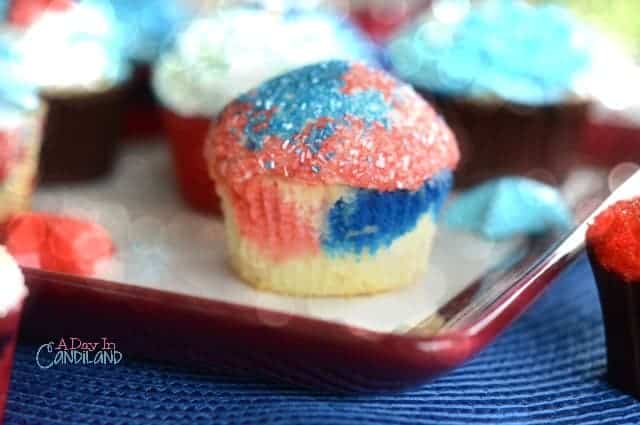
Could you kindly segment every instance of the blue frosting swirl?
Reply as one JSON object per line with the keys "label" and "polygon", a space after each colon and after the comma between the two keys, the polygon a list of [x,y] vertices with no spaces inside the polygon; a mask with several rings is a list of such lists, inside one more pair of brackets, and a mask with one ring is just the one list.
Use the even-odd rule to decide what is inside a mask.
{"label": "blue frosting swirl", "polygon": [[9,6],[9,0],[0,0],[0,22],[4,22],[6,20],[8,12]]}
{"label": "blue frosting swirl", "polygon": [[454,229],[472,232],[490,240],[502,240],[525,234],[540,234],[553,229],[564,231],[568,230],[572,225],[573,221],[571,213],[560,193],[552,187],[526,178],[507,177],[494,180],[484,183],[462,194],[450,205],[444,211],[444,221],[447,226]]}
{"label": "blue frosting swirl", "polygon": [[[420,19],[408,29],[399,34],[389,45],[389,55],[394,69],[400,76],[418,87],[438,94],[476,98],[498,98],[520,104],[535,105],[559,103],[572,94],[576,77],[589,68],[591,58],[587,47],[581,45],[580,35],[587,35],[585,28],[572,14],[557,6],[549,5],[533,6],[518,0],[488,0],[470,8],[460,19],[444,22],[436,13]],[[443,0],[434,7],[453,4],[456,0]]]}
{"label": "blue frosting swirl", "polygon": [[4,111],[9,110],[33,110],[37,108],[39,104],[39,100],[36,86],[30,83],[22,77],[18,67],[16,65],[20,62],[21,54],[15,46],[15,40],[7,34],[0,34],[0,110]]}
{"label": "blue frosting swirl", "polygon": [[109,8],[113,13],[118,30],[126,42],[124,43],[125,55],[131,59],[143,62],[153,62],[163,49],[174,42],[178,34],[190,21],[193,17],[193,13],[181,1],[175,0],[84,0],[87,3]]}
{"label": "blue frosting swirl", "polygon": [[323,250],[334,255],[343,255],[347,253],[361,254],[366,253],[374,254],[380,249],[388,247],[398,238],[413,230],[424,214],[437,214],[441,207],[452,185],[453,180],[451,171],[443,171],[425,182],[424,186],[417,191],[399,190],[391,192],[383,192],[367,189],[352,189],[351,194],[338,200],[328,213],[325,233],[322,238]]}

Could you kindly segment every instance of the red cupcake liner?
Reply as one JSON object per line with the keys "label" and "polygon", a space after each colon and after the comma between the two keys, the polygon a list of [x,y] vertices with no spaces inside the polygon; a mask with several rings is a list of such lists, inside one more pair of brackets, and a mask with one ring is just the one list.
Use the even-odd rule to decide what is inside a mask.
{"label": "red cupcake liner", "polygon": [[22,301],[15,308],[10,311],[8,315],[4,317],[0,317],[0,425],[3,423],[4,412],[10,384],[11,372],[17,337],[22,307]]}
{"label": "red cupcake liner", "polygon": [[169,140],[178,184],[182,197],[191,208],[206,213],[220,213],[220,201],[215,190],[215,184],[209,176],[208,167],[204,155],[204,146],[211,119],[203,117],[185,117],[177,114],[167,109],[163,109],[162,114],[165,127]]}
{"label": "red cupcake liner", "polygon": [[640,126],[613,121],[589,121],[586,125],[584,144],[582,150],[585,161],[591,164],[604,167],[611,167],[624,162],[633,162],[640,163]]}
{"label": "red cupcake liner", "polygon": [[134,69],[127,100],[124,121],[124,140],[128,142],[142,142],[157,141],[159,136],[163,133],[162,115],[160,106],[155,97],[151,85],[151,69],[148,64],[136,63]]}

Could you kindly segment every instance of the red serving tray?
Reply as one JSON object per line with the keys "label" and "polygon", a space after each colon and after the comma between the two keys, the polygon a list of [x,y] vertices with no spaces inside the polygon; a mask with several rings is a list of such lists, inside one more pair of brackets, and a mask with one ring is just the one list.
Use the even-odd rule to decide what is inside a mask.
{"label": "red serving tray", "polygon": [[[420,384],[459,365],[480,351],[526,309],[573,258],[564,258],[534,281],[527,283],[526,274],[537,272],[530,269],[549,243],[534,240],[528,243],[519,260],[506,265],[505,271],[495,271],[471,285],[439,311],[439,320],[431,318],[407,333],[381,333],[325,321],[117,283],[62,275],[31,269],[24,269],[31,295],[25,306],[21,335],[24,339],[41,344],[64,337],[99,338],[108,337],[126,357],[151,359],[215,370],[221,368],[258,373],[303,386],[342,391],[387,391]],[[470,307],[460,316],[460,305]],[[442,324],[452,324],[449,330]]]}

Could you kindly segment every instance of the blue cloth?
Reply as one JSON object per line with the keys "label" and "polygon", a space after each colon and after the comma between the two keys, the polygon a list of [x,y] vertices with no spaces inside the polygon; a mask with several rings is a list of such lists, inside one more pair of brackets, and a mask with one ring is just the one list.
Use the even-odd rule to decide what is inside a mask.
{"label": "blue cloth", "polygon": [[5,425],[32,424],[190,424],[335,424],[339,425],[364,424],[440,424],[607,424],[640,423],[640,403],[610,388],[602,378],[605,371],[605,353],[600,311],[588,263],[583,259],[566,272],[536,305],[476,358],[464,366],[420,388],[394,395],[340,397],[314,394],[286,386],[230,376],[208,375],[151,364],[130,362],[110,369],[82,368],[39,370],[34,361],[34,347],[24,346],[18,348]]}

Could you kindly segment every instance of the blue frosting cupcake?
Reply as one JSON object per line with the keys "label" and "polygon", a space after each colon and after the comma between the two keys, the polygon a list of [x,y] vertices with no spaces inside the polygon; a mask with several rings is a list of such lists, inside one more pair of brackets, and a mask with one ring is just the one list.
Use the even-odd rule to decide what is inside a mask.
{"label": "blue frosting cupcake", "polygon": [[400,76],[419,88],[437,94],[483,100],[496,98],[517,104],[530,105],[542,105],[559,103],[577,95],[577,82],[582,74],[588,72],[592,58],[588,49],[589,31],[568,10],[552,5],[531,5],[519,0],[488,0],[470,7],[469,2],[456,0],[442,0],[435,4],[429,14],[420,18],[409,28],[398,35],[389,45],[389,54],[394,69]]}
{"label": "blue frosting cupcake", "polygon": [[188,23],[193,17],[193,11],[189,10],[181,1],[175,0],[85,0],[86,3],[97,5],[111,11],[114,15],[118,30],[125,41],[124,47],[126,56],[132,60],[147,63],[152,63],[164,49],[172,44],[176,36]]}

